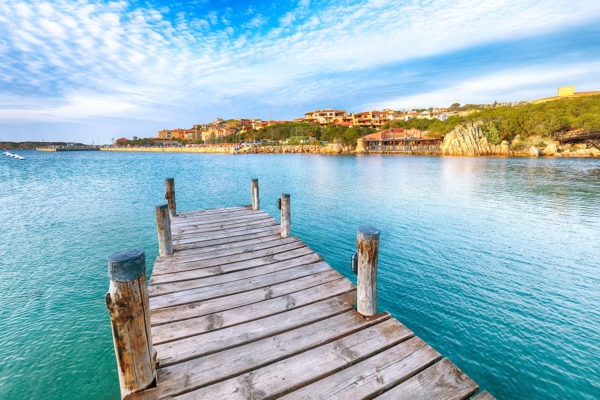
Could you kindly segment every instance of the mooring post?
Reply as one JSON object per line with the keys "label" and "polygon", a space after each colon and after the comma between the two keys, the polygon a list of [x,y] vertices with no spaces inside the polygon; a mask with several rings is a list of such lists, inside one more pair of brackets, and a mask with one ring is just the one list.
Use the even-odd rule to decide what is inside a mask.
{"label": "mooring post", "polygon": [[110,281],[109,290],[105,297],[106,304],[110,315],[122,399],[130,394],[147,388],[155,383],[156,375],[156,354],[153,349],[150,322],[149,302],[146,283],[145,262],[145,253],[141,250],[128,250],[111,255],[108,259],[108,273]]}
{"label": "mooring post", "polygon": [[377,313],[377,274],[378,252],[380,231],[372,226],[359,226],[357,234],[358,275],[357,280],[357,311],[364,316],[370,316]]}
{"label": "mooring post", "polygon": [[252,191],[252,210],[259,210],[260,206],[259,194],[259,190],[258,179],[252,179],[251,187]]}
{"label": "mooring post", "polygon": [[157,205],[155,210],[158,235],[159,249],[159,256],[165,256],[173,254],[173,247],[169,211],[168,204],[161,205]]}
{"label": "mooring post", "polygon": [[166,178],[165,182],[166,184],[166,190],[165,199],[167,200],[168,204],[169,211],[171,216],[174,217],[176,216],[176,202],[175,197],[174,178]]}
{"label": "mooring post", "polygon": [[284,238],[290,237],[291,225],[290,200],[290,195],[282,192],[280,205],[281,211],[281,237]]}

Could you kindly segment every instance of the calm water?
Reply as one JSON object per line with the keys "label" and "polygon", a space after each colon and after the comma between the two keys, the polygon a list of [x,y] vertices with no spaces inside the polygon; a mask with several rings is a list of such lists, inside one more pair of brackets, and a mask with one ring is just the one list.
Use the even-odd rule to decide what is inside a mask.
{"label": "calm water", "polygon": [[0,399],[114,399],[120,396],[108,316],[103,299],[108,287],[106,256],[127,248],[144,248],[150,261],[158,254],[153,205],[164,202],[164,176],[175,176],[178,209],[183,210],[249,204],[251,177],[260,178],[261,206],[276,217],[276,200],[282,191],[292,195],[292,231],[350,279],[349,257],[355,250],[356,226],[367,222],[382,230],[379,271],[380,310],[387,310],[500,399],[600,398],[600,160],[457,158],[400,157],[396,156],[336,157],[305,155],[260,155],[238,156],[182,154],[88,153],[44,153],[23,150],[26,161],[0,158]]}

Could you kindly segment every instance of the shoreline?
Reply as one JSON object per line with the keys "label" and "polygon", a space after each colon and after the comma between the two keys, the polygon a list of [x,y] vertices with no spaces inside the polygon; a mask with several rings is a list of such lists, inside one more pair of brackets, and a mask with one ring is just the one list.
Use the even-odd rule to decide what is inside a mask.
{"label": "shoreline", "polygon": [[528,152],[522,152],[512,151],[508,154],[445,154],[441,151],[435,152],[400,152],[386,151],[378,152],[358,151],[354,148],[350,146],[332,145],[321,146],[305,145],[283,145],[281,146],[245,147],[237,150],[230,146],[202,147],[134,147],[124,148],[120,147],[110,148],[101,148],[100,151],[129,152],[188,153],[221,154],[237,155],[248,154],[309,154],[332,155],[386,155],[413,156],[476,157],[529,158],[600,158],[600,152],[580,152],[556,153],[551,155],[539,154],[535,155]]}

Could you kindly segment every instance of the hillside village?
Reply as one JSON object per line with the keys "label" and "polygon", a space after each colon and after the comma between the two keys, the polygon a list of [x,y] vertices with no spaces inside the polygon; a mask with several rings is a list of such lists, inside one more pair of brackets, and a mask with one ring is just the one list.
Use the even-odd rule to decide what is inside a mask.
{"label": "hillside village", "polygon": [[396,111],[388,109],[381,111],[369,111],[357,113],[349,113],[345,110],[329,109],[321,109],[305,113],[304,117],[291,120],[283,120],[279,121],[271,120],[264,121],[260,119],[235,119],[225,120],[218,118],[211,123],[194,125],[191,129],[164,129],[158,132],[157,139],[162,140],[179,140],[193,142],[201,141],[207,143],[225,137],[254,130],[259,131],[274,125],[290,123],[305,123],[323,127],[327,126],[358,127],[374,129],[381,129],[388,121],[401,120],[408,120],[413,118],[436,119],[443,121],[452,116],[465,116],[477,110],[476,106],[470,109],[460,109],[458,105],[453,108],[439,108],[423,110]]}
{"label": "hillside village", "polygon": [[392,141],[414,139],[414,144],[429,146],[439,144],[446,134],[455,128],[469,122],[479,122],[485,124],[481,129],[491,144],[497,145],[504,140],[511,142],[514,138],[536,136],[549,138],[558,133],[574,129],[595,130],[600,129],[600,116],[596,113],[599,91],[589,92],[575,92],[574,86],[558,88],[558,95],[531,101],[485,104],[469,104],[462,106],[457,102],[446,108],[437,108],[402,110],[374,110],[356,113],[334,108],[322,109],[308,112],[302,117],[291,120],[264,120],[256,118],[238,118],[226,120],[218,118],[209,123],[197,124],[189,128],[163,129],[154,137],[139,139],[119,138],[112,145],[117,147],[162,146],[190,146],[256,144],[309,144],[340,143],[354,146],[359,138],[372,144],[376,142],[378,146],[391,144],[387,139]]}

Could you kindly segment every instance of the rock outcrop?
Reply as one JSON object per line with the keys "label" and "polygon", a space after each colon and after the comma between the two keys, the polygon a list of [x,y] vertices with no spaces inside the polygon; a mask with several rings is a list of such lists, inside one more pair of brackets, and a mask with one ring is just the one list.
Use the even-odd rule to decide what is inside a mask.
{"label": "rock outcrop", "polygon": [[480,124],[469,124],[465,126],[458,126],[446,135],[441,146],[441,152],[443,155],[466,156],[482,156],[499,155],[506,156],[510,155],[510,147],[508,142],[504,141],[497,145],[491,144],[483,133]]}

